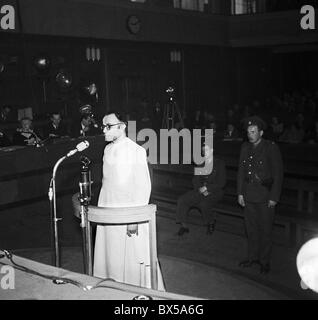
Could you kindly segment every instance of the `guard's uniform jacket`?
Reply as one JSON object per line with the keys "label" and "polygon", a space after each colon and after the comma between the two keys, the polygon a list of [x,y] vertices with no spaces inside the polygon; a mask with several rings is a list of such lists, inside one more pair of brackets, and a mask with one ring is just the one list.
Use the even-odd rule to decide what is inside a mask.
{"label": "guard's uniform jacket", "polygon": [[252,143],[246,142],[242,145],[240,155],[238,174],[237,189],[238,195],[243,195],[245,201],[253,203],[261,203],[268,202],[268,200],[272,200],[278,202],[280,196],[283,178],[283,165],[280,151],[277,145],[273,142],[268,140],[263,139],[255,148]]}

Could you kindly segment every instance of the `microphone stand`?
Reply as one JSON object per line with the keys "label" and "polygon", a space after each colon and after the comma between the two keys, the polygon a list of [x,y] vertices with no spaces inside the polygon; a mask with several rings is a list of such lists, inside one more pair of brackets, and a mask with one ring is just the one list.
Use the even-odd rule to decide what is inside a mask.
{"label": "microphone stand", "polygon": [[90,224],[88,218],[88,207],[90,203],[91,197],[91,173],[89,167],[92,161],[87,157],[82,155],[81,160],[81,176],[79,184],[80,192],[79,194],[81,222],[80,225],[82,229],[83,245],[84,267],[84,273],[93,276],[92,263],[92,252],[91,235],[91,231]]}
{"label": "microphone stand", "polygon": [[55,165],[53,169],[53,172],[49,187],[48,195],[50,203],[50,207],[51,227],[54,241],[53,246],[54,254],[53,263],[56,267],[60,268],[60,255],[58,239],[58,221],[62,220],[61,218],[57,218],[56,201],[56,189],[55,180],[56,174],[58,167],[67,157],[68,156],[64,156],[58,160]]}
{"label": "microphone stand", "polygon": [[[59,159],[56,163],[53,169],[52,177],[50,181],[48,195],[50,203],[50,208],[51,228],[53,236],[52,240],[52,244],[55,253],[54,258],[54,264],[56,267],[60,267],[60,256],[58,238],[58,226],[57,222],[63,219],[57,218],[56,205],[56,190],[55,179],[57,170],[59,165],[67,158],[73,155],[78,152],[85,150],[89,145],[88,141],[84,141],[77,145],[76,149],[72,150],[66,155]],[[53,242],[53,237],[54,239],[54,245]]]}

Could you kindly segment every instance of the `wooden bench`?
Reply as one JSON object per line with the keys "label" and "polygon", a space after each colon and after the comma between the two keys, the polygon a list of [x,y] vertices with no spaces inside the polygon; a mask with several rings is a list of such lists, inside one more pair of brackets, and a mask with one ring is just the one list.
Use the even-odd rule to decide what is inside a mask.
{"label": "wooden bench", "polygon": [[[318,211],[315,196],[318,194],[318,183],[314,181],[310,181],[299,178],[285,177],[283,184],[281,198],[276,211],[275,222],[277,225],[281,225],[285,227],[284,236],[286,243],[291,243],[291,245],[301,246],[311,235],[318,235],[318,212],[315,214],[314,210]],[[238,211],[233,208],[236,206],[236,178],[237,174],[235,166],[227,170],[227,179],[228,183],[226,187],[225,194],[233,197],[234,202],[232,204],[232,208],[226,208],[225,211],[222,207],[218,210],[227,213],[233,213]]]}
{"label": "wooden bench", "polygon": [[[275,241],[289,246],[301,246],[309,235],[318,234],[318,215],[314,215],[315,205],[315,195],[318,191],[318,188],[315,182],[308,181],[297,178],[286,177],[284,180],[283,189],[281,200],[277,207],[276,211],[274,224],[277,230],[277,239],[282,238],[282,241]],[[159,208],[164,207],[175,212],[177,199],[179,195],[192,188],[191,180],[193,171],[188,168],[174,168],[171,166],[157,166],[152,173],[155,184],[153,184],[152,201],[157,204]],[[212,209],[215,210],[223,217],[227,216],[229,221],[233,217],[241,219],[243,226],[243,209],[237,204],[236,185],[236,173],[235,168],[227,168],[227,184],[225,190],[224,200]],[[283,237],[279,235],[283,227]]]}
{"label": "wooden bench", "polygon": [[[242,208],[232,199],[225,196],[225,199],[211,209],[211,213],[214,210],[218,215],[218,222],[234,224],[233,218],[240,219],[240,229],[235,231],[240,234],[244,234],[244,217]],[[276,239],[277,243],[286,245],[287,246],[292,246],[296,240],[294,235],[295,231],[293,227],[292,222],[288,217],[277,214],[275,218],[275,224],[279,229],[279,235]],[[176,207],[178,195],[170,190],[166,190],[166,192],[162,190],[152,192],[152,199],[151,201],[157,204],[159,209],[165,211],[167,210],[174,213],[176,212]],[[193,219],[189,218],[189,222],[195,224],[201,224],[194,221],[194,217],[191,218]],[[283,229],[283,237],[280,236],[282,227]],[[183,193],[179,192],[180,196]],[[168,216],[172,216],[169,213]],[[226,229],[229,231],[229,228]]]}

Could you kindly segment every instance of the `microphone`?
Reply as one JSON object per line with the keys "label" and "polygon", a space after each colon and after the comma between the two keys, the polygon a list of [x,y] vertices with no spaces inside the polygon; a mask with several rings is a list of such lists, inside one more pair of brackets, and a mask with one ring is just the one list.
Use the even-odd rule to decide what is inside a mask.
{"label": "microphone", "polygon": [[73,156],[75,153],[80,152],[81,152],[89,147],[89,143],[86,139],[85,141],[83,141],[76,146],[76,149],[74,149],[68,152],[69,153],[65,156],[68,157]]}

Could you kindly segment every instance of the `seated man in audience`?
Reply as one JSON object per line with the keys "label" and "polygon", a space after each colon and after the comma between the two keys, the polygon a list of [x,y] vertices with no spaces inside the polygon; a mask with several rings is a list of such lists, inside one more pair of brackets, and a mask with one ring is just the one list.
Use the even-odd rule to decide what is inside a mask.
{"label": "seated man in audience", "polygon": [[214,120],[210,122],[209,121],[208,126],[203,125],[200,129],[202,130],[207,129],[213,129],[213,137],[214,139],[218,138],[216,139],[222,138],[222,131],[220,130],[218,130],[218,126],[215,120]]}
{"label": "seated man in audience", "polygon": [[240,120],[239,107],[238,105],[235,105],[234,108],[229,108],[226,113],[225,116],[224,123],[230,124],[228,123],[235,125],[233,126],[238,126]]}
{"label": "seated man in audience", "polygon": [[277,141],[284,131],[284,125],[277,116],[273,116],[271,120],[271,122],[269,126],[269,131],[267,135],[267,137],[271,139],[272,140]]}
{"label": "seated man in audience", "polygon": [[310,144],[317,144],[318,142],[318,120],[315,120],[314,125],[310,128],[306,134],[305,141],[306,142]]}
{"label": "seated man in audience", "polygon": [[48,124],[48,126],[44,128],[44,137],[45,139],[50,138],[60,138],[68,136],[67,128],[63,123],[61,115],[59,112],[53,112],[51,115],[50,120],[50,124]]}
{"label": "seated man in audience", "polygon": [[0,114],[0,122],[4,123],[8,123],[12,122],[17,121],[17,120],[11,106],[7,105],[6,105],[2,107]]}
{"label": "seated man in audience", "polygon": [[204,125],[204,121],[203,116],[200,109],[196,109],[195,114],[193,118],[192,128],[197,129],[201,129]]}
{"label": "seated man in audience", "polygon": [[215,222],[216,224],[215,213],[213,210],[214,205],[222,199],[224,193],[223,189],[226,183],[226,173],[225,164],[223,160],[213,157],[213,149],[207,145],[203,145],[202,149],[205,159],[204,165],[208,167],[212,165],[212,171],[210,170],[209,174],[204,175],[204,171],[202,175],[194,175],[192,180],[193,186],[193,190],[191,190],[179,197],[177,204],[177,212],[176,223],[181,224],[178,234],[180,237],[185,233],[189,233],[189,229],[187,223],[187,214],[191,207],[196,207],[200,209],[205,223],[207,227],[207,234],[211,234],[215,231]]}
{"label": "seated man in audience", "polygon": [[101,130],[96,123],[93,117],[89,114],[85,114],[81,116],[80,124],[73,127],[73,137],[80,137],[93,136],[102,134]]}
{"label": "seated man in audience", "polygon": [[229,123],[227,126],[227,127],[224,133],[223,139],[230,140],[234,140],[239,138],[239,134],[238,131],[233,124]]}
{"label": "seated man in audience", "polygon": [[0,147],[6,147],[11,145],[11,143],[9,139],[2,129],[0,127]]}
{"label": "seated man in audience", "polygon": [[300,143],[303,141],[304,137],[304,130],[300,128],[299,129],[295,123],[293,123],[285,129],[283,133],[280,137],[279,140],[280,142],[291,143]]}
{"label": "seated man in audience", "polygon": [[211,123],[214,123],[215,125],[215,119],[214,115],[210,112],[209,111],[205,111],[203,116],[204,120],[204,122],[202,127],[207,128],[211,128]]}
{"label": "seated man in audience", "polygon": [[16,145],[23,145],[21,146],[27,145],[25,146],[35,145],[41,142],[41,139],[37,133],[33,130],[32,125],[32,119],[26,117],[21,119],[20,123],[22,128],[18,128],[13,136],[13,144]]}

